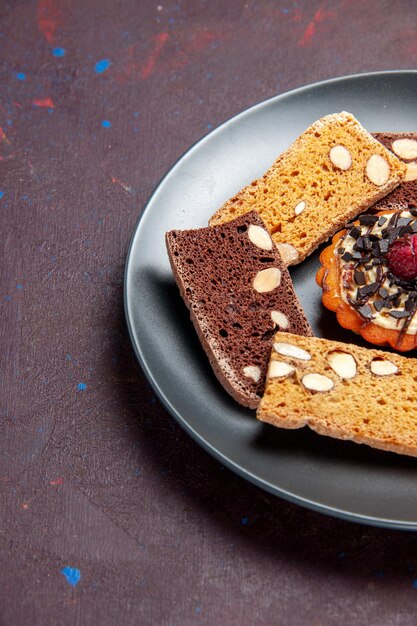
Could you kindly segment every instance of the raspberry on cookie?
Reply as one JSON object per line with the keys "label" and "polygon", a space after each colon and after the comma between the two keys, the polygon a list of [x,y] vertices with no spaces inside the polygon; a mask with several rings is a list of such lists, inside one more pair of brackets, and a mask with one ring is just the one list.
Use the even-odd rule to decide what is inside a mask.
{"label": "raspberry on cookie", "polygon": [[366,214],[334,236],[332,244],[321,253],[320,260],[322,265],[317,274],[316,281],[323,290],[322,299],[324,306],[335,312],[341,326],[361,335],[366,340],[375,345],[388,345],[399,351],[406,351],[417,348],[417,207],[402,211],[383,211],[373,215]]}

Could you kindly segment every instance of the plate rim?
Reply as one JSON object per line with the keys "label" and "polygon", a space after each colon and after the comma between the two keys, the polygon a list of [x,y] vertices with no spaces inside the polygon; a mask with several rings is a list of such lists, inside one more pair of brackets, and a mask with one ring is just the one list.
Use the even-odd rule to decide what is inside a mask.
{"label": "plate rim", "polygon": [[137,219],[131,235],[126,256],[123,284],[123,291],[124,313],[130,341],[137,360],[144,374],[155,393],[164,406],[177,422],[196,443],[217,460],[244,479],[273,495],[313,511],[347,521],[371,526],[401,530],[417,530],[417,522],[391,519],[386,517],[378,517],[345,510],[334,506],[324,504],[293,493],[287,490],[277,486],[247,470],[236,462],[231,460],[203,437],[187,422],[167,398],[149,368],[135,334],[130,311],[128,288],[132,264],[132,255],[143,220],[153,200],[169,177],[174,174],[177,165],[209,137],[222,131],[223,127],[250,113],[254,110],[279,100],[324,86],[357,79],[371,79],[378,76],[390,77],[400,75],[409,75],[417,78],[417,69],[403,69],[399,70],[384,70],[351,74],[313,82],[270,97],[260,101],[242,110],[226,120],[214,129],[197,140],[176,159],[161,178],[146,201]]}

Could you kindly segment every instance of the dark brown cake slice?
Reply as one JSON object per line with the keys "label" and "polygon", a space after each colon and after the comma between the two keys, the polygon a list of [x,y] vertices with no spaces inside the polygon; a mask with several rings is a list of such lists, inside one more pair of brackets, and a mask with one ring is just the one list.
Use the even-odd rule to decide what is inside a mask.
{"label": "dark brown cake slice", "polygon": [[245,406],[256,408],[263,393],[273,337],[277,329],[311,337],[312,331],[294,291],[289,273],[258,214],[254,211],[245,214],[230,222],[218,226],[193,230],[173,230],[166,234],[167,249],[173,273],[200,340],[218,379],[235,400]]}
{"label": "dark brown cake slice", "polygon": [[407,170],[404,178],[401,184],[395,189],[381,200],[375,203],[372,207],[372,211],[377,211],[394,209],[402,210],[417,206],[417,132],[404,132],[392,133],[373,133],[374,138],[384,145],[388,149],[393,152],[396,156],[407,164]]}

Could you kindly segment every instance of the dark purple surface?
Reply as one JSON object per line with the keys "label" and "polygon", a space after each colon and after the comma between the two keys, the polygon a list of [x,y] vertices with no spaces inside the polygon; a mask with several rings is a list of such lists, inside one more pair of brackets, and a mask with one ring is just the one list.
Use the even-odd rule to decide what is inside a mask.
{"label": "dark purple surface", "polygon": [[417,59],[415,28],[417,5],[410,0],[258,2],[188,0],[180,3],[80,0],[2,1],[1,6],[0,178],[3,254],[1,289],[1,428],[0,623],[45,626],[60,624],[193,624],[329,626],[335,624],[415,625],[417,574],[417,535],[366,527],[319,515],[267,495],[220,466],[185,435],[157,401],[134,360],[123,319],[122,288],[125,256],[132,228],[158,180],[185,149],[218,124],[255,102],[300,85],[339,75],[372,70],[413,68]]}

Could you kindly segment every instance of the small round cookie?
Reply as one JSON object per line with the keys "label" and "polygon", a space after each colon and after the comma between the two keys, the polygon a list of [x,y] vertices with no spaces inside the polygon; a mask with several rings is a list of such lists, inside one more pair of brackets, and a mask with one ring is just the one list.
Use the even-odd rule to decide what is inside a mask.
{"label": "small round cookie", "polygon": [[376,214],[365,214],[334,236],[331,244],[320,255],[321,266],[315,279],[323,291],[322,300],[325,307],[335,312],[340,325],[359,334],[370,343],[378,345],[388,345],[401,352],[417,348],[417,207],[401,211],[382,211]]}

